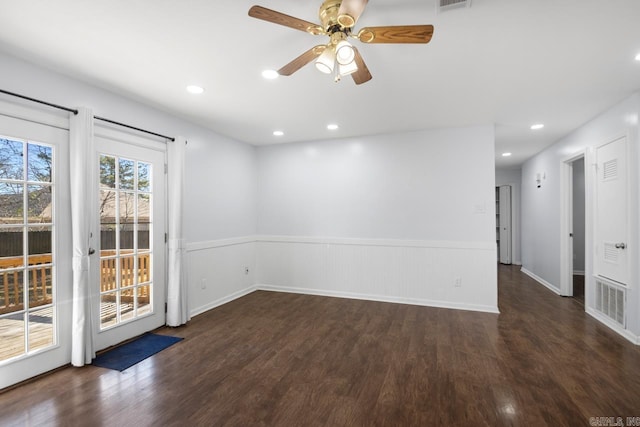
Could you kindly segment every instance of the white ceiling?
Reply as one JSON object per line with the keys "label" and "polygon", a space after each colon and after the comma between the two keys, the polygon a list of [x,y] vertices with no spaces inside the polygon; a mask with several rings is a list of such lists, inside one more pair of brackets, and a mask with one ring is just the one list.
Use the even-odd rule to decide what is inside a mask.
{"label": "white ceiling", "polygon": [[[374,79],[358,87],[349,78],[335,84],[330,76],[319,73],[311,63],[290,77],[269,81],[260,77],[263,69],[277,69],[325,38],[248,17],[247,12],[254,3],[312,22],[319,22],[317,15],[321,0],[117,0],[103,1],[65,0],[0,0],[0,50],[159,108],[239,140],[256,145],[391,133],[423,129],[496,123],[496,166],[513,167],[640,88],[640,62],[633,59],[640,51],[640,0],[473,0],[471,8],[436,14],[436,0],[371,0],[356,27],[383,25],[434,24],[434,37],[428,45],[365,45],[355,41]],[[204,86],[205,93],[195,97],[184,90],[189,83]],[[533,133],[529,125],[542,121],[547,127]],[[339,123],[340,129],[331,133],[325,126],[331,122]],[[283,138],[271,135],[276,128],[285,132]],[[499,156],[504,150],[514,153],[509,159]]]}

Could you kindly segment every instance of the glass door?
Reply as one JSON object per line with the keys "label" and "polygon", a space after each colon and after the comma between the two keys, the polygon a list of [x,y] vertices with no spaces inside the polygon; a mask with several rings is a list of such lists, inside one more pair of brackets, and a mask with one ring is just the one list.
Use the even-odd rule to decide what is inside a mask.
{"label": "glass door", "polygon": [[164,152],[132,145],[99,136],[96,140],[97,179],[96,230],[100,246],[93,259],[94,270],[92,274],[97,288],[97,321],[98,329],[96,348],[101,349],[159,327],[165,323],[165,274],[164,269],[165,247],[165,205]]}
{"label": "glass door", "polygon": [[[71,252],[68,236],[71,232],[69,207],[65,200],[69,187],[68,162],[68,131],[64,128],[68,118],[28,113],[29,121],[3,115],[3,105],[0,106],[0,389],[68,363],[70,343],[67,333],[71,327],[71,263],[66,254]],[[40,120],[57,120],[58,126],[45,125]]]}

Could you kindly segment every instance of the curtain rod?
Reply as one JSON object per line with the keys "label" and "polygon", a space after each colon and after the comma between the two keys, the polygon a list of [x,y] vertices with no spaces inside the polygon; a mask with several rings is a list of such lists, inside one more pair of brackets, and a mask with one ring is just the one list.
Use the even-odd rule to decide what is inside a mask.
{"label": "curtain rod", "polygon": [[33,98],[18,94],[0,89],[0,92],[9,95],[41,104],[49,106],[55,108],[71,112],[75,115],[78,115],[78,110],[73,109],[55,104],[47,102]]}
{"label": "curtain rod", "polygon": [[[2,93],[23,99],[55,108],[70,112],[77,116],[78,110],[62,106],[37,99],[15,93],[0,89],[0,93]],[[94,119],[99,120],[120,126],[166,139],[170,140],[175,142],[175,138],[167,136],[146,130],[111,120],[98,116],[94,116]]]}
{"label": "curtain rod", "polygon": [[175,142],[175,138],[167,136],[157,133],[139,128],[125,124],[98,116],[94,116],[94,119],[99,120],[116,125],[134,130],[152,135],[170,140],[171,141]]}

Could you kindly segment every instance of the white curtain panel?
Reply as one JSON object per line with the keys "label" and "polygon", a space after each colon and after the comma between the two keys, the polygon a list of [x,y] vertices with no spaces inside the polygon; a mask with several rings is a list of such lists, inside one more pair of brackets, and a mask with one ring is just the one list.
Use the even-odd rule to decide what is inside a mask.
{"label": "white curtain panel", "polygon": [[166,325],[175,327],[186,323],[190,318],[187,297],[187,283],[185,263],[185,251],[183,235],[183,205],[186,140],[182,137],[177,137],[174,142],[168,142],[168,250],[167,287],[167,310]]}
{"label": "white curtain panel", "polygon": [[79,367],[90,363],[95,356],[95,352],[93,340],[93,321],[89,275],[89,257],[91,216],[91,193],[90,189],[93,146],[93,124],[94,120],[92,110],[85,108],[79,108],[77,116],[72,114],[70,124],[70,174],[73,257],[72,259],[73,283],[72,321],[72,348],[71,361],[73,365]]}

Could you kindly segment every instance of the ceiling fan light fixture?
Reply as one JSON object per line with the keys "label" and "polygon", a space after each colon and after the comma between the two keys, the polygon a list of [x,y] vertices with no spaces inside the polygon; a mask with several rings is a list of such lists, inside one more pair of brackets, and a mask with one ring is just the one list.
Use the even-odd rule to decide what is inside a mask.
{"label": "ceiling fan light fixture", "polygon": [[192,94],[201,94],[204,92],[204,88],[201,87],[196,85],[188,85],[186,88],[187,92],[191,93]]}
{"label": "ceiling fan light fixture", "polygon": [[358,69],[357,65],[355,61],[353,61],[347,64],[338,64],[339,68],[339,74],[343,76],[349,75],[357,71]]}
{"label": "ceiling fan light fixture", "polygon": [[324,51],[318,58],[315,63],[317,69],[322,72],[326,74],[331,74],[334,70],[336,59],[336,54],[335,49],[332,45],[328,45]]}
{"label": "ceiling fan light fixture", "polygon": [[279,74],[276,70],[267,69],[267,70],[262,71],[262,77],[266,79],[271,80],[278,78]]}
{"label": "ceiling fan light fixture", "polygon": [[353,62],[355,57],[355,52],[353,46],[349,42],[345,40],[341,40],[341,41],[337,43],[336,50],[336,58],[337,62],[341,65],[345,65],[349,64]]}

